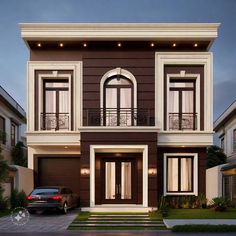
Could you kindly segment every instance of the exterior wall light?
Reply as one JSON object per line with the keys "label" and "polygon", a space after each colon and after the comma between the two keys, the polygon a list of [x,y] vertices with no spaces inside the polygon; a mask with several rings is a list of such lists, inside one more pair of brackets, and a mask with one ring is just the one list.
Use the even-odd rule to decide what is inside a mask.
{"label": "exterior wall light", "polygon": [[149,168],[148,170],[148,174],[152,176],[155,176],[157,173],[157,169],[155,168]]}
{"label": "exterior wall light", "polygon": [[89,168],[82,168],[81,171],[81,175],[89,175],[90,173],[90,172]]}

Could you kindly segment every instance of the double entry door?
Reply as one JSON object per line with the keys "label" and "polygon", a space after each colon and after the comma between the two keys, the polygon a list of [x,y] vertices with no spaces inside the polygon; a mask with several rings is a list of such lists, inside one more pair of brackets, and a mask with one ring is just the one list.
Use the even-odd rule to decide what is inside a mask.
{"label": "double entry door", "polygon": [[137,183],[135,183],[136,167],[136,163],[135,159],[130,159],[124,158],[126,159],[103,159],[102,164],[103,173],[102,178],[103,179],[102,202],[105,203],[115,204],[120,203],[120,204],[125,203],[136,203],[136,196],[137,190],[136,192]]}

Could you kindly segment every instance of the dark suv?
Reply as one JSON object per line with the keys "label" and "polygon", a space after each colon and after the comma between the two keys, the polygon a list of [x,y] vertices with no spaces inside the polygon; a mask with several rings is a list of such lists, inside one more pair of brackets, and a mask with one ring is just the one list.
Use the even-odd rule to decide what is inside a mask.
{"label": "dark suv", "polygon": [[33,213],[38,210],[57,209],[61,211],[62,213],[66,214],[68,209],[70,208],[74,208],[78,206],[79,206],[79,199],[78,195],[72,192],[69,188],[61,186],[52,186],[48,187],[39,187],[34,189],[27,197],[27,208],[30,213]]}

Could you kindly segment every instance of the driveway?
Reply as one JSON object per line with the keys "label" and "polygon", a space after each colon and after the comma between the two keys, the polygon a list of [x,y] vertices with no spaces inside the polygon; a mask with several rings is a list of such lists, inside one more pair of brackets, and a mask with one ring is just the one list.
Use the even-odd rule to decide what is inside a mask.
{"label": "driveway", "polygon": [[80,210],[76,209],[75,209],[70,211],[65,215],[59,214],[55,212],[43,213],[30,215],[29,220],[25,225],[17,225],[13,224],[13,223],[10,216],[2,217],[0,219],[0,233],[5,232],[47,232],[60,231],[64,231],[74,219]]}

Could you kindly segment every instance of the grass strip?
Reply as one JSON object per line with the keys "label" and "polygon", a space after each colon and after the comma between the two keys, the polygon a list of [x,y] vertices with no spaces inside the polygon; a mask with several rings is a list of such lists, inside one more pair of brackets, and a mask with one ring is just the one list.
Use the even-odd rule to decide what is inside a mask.
{"label": "grass strip", "polygon": [[171,230],[174,232],[236,232],[236,225],[204,225],[198,224],[200,225],[178,225],[174,226]]}

